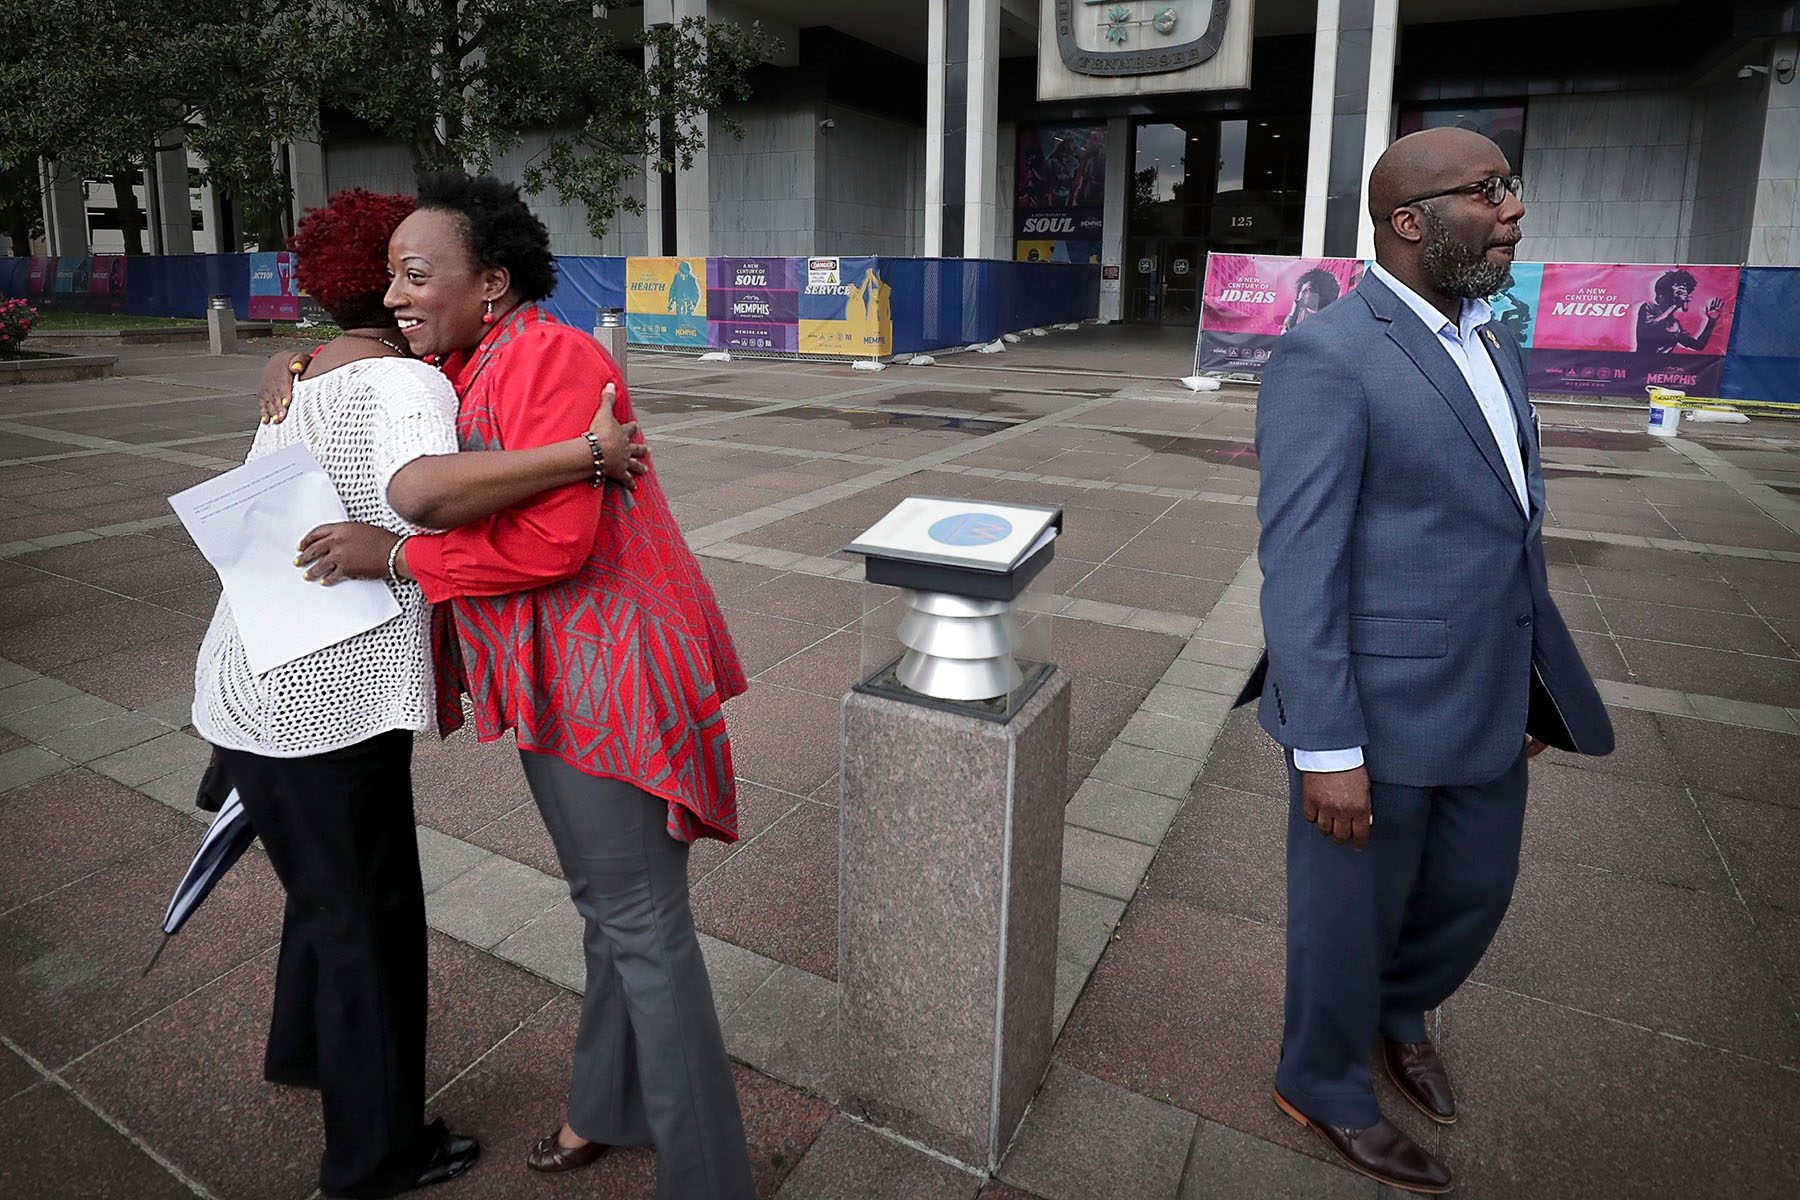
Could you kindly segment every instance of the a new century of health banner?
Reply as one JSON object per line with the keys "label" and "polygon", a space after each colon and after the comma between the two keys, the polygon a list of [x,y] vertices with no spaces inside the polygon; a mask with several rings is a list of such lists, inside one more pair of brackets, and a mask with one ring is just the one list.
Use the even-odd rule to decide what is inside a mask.
{"label": "a new century of health banner", "polygon": [[[1528,385],[1532,391],[1640,397],[1649,383],[1702,395],[1717,395],[1728,341],[1740,270],[1725,266],[1516,263],[1511,285],[1489,300],[1497,321],[1512,331],[1526,351]],[[1346,295],[1361,279],[1368,265],[1364,260],[1216,254],[1209,255],[1195,370],[1259,375],[1282,335]]]}
{"label": "a new century of health banner", "polygon": [[641,344],[701,348],[709,347],[707,258],[667,258],[631,257],[626,262],[626,319],[628,341]]}

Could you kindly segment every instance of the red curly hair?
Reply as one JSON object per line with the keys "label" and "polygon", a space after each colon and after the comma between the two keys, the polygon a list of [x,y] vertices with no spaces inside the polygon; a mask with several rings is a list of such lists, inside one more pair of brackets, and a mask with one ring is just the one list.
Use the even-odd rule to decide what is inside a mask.
{"label": "red curly hair", "polygon": [[394,323],[380,301],[387,288],[387,243],[394,230],[417,207],[414,198],[396,194],[379,194],[355,187],[333,195],[325,206],[310,210],[300,222],[289,246],[297,255],[296,274],[299,285],[344,328]]}

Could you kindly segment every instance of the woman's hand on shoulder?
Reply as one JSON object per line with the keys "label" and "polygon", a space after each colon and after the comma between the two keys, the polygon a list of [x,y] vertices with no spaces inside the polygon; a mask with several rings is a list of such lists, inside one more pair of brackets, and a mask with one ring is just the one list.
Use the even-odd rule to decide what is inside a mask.
{"label": "woman's hand on shoulder", "polygon": [[613,482],[629,490],[635,487],[636,479],[647,472],[648,447],[640,441],[633,441],[640,433],[639,422],[618,423],[614,414],[617,392],[616,386],[609,382],[603,390],[598,409],[588,429],[600,443],[606,476]]}
{"label": "woman's hand on shoulder", "polygon": [[304,370],[309,357],[305,352],[279,352],[270,356],[265,365],[258,387],[257,397],[261,424],[279,423],[286,417],[291,398],[293,380]]}

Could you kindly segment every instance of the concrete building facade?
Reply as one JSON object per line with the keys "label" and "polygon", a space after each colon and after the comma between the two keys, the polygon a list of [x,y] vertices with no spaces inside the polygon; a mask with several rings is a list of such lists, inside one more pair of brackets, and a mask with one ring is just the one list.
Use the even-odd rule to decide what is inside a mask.
{"label": "concrete building facade", "polygon": [[[604,19],[652,23],[693,16],[760,22],[782,40],[780,56],[755,72],[753,99],[729,111],[744,135],[733,139],[715,116],[704,148],[668,187],[649,161],[635,193],[646,211],[614,213],[598,238],[581,208],[548,191],[534,200],[562,254],[859,254],[1098,260],[1103,266],[1102,318],[1191,321],[1208,251],[1357,255],[1371,251],[1362,187],[1374,158],[1397,133],[1455,123],[1494,135],[1526,182],[1528,257],[1550,261],[1693,262],[1800,265],[1800,4],[1787,0],[899,0],[849,5],[818,0],[650,0]],[[405,149],[328,125],[319,142],[288,148],[297,212],[347,185],[409,191],[414,177]],[[52,242],[77,240],[70,182],[45,174]],[[1177,58],[1171,47],[1210,47],[1200,63],[1078,71],[1070,59]],[[516,175],[545,141],[533,134],[496,161],[496,172]],[[193,249],[220,248],[206,197]]]}

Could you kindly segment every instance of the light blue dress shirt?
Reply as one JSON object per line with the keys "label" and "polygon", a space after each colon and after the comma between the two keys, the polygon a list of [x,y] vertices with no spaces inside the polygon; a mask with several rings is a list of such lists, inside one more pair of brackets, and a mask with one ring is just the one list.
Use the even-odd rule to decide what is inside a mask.
{"label": "light blue dress shirt", "polygon": [[[1381,280],[1434,334],[1466,381],[1496,442],[1523,511],[1528,513],[1530,505],[1519,442],[1519,431],[1508,393],[1492,358],[1479,340],[1479,330],[1492,320],[1492,309],[1484,299],[1464,299],[1459,320],[1453,323],[1444,314],[1378,264],[1372,264],[1368,274]],[[1362,747],[1318,751],[1294,750],[1295,767],[1301,771],[1328,772],[1351,770],[1364,764]]]}

